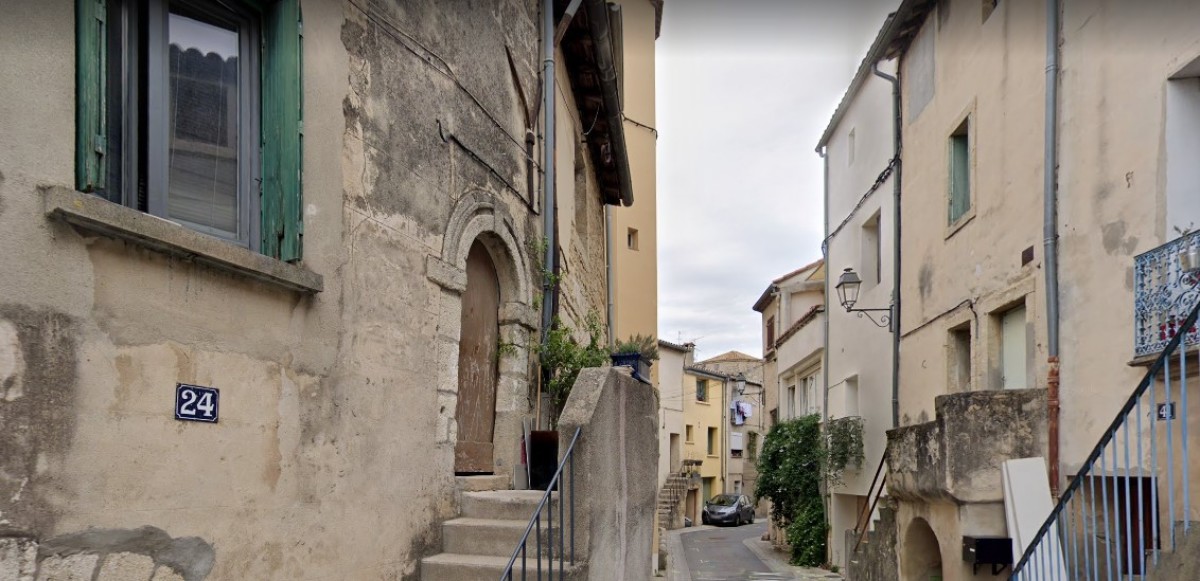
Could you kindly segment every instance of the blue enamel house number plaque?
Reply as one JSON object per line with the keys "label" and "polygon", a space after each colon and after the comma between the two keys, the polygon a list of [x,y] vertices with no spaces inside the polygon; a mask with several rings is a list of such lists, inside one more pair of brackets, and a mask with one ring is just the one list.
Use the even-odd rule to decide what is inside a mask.
{"label": "blue enamel house number plaque", "polygon": [[175,402],[175,419],[183,421],[196,421],[214,423],[218,422],[219,410],[219,389],[180,383],[177,386]]}

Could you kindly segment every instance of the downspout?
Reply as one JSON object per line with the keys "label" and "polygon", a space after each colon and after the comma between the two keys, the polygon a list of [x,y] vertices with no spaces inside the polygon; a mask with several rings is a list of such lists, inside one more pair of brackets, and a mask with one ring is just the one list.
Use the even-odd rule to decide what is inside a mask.
{"label": "downspout", "polygon": [[1046,0],[1046,35],[1044,173],[1044,241],[1047,312],[1048,379],[1047,383],[1049,480],[1053,497],[1057,499],[1059,487],[1059,417],[1060,413],[1059,390],[1059,309],[1057,227],[1057,199],[1056,176],[1058,163],[1057,154],[1057,118],[1059,58],[1058,54],[1059,32],[1059,0]]}
{"label": "downspout", "polygon": [[609,347],[614,348],[616,343],[615,314],[613,266],[613,249],[611,211],[611,206],[605,203],[604,208],[606,250],[607,320]]}
{"label": "downspout", "polygon": [[[829,161],[827,148],[823,147],[817,152],[823,161],[823,196],[825,212],[823,221],[824,225],[824,233],[823,238],[827,242],[821,246],[826,272],[823,291],[823,300],[828,306],[830,278],[829,273],[829,211]],[[829,309],[826,307],[823,328],[823,343],[824,347],[822,367],[823,385],[822,421],[821,428],[823,438],[828,436],[829,408],[829,394],[830,324]],[[827,529],[827,546],[832,546],[833,527],[831,505],[831,488],[828,474],[823,474],[822,485],[822,493]]]}
{"label": "downspout", "polygon": [[900,211],[902,186],[902,117],[900,83],[898,78],[899,70],[895,76],[884,73],[878,69],[878,61],[872,65],[872,70],[875,75],[888,81],[893,86],[893,107],[894,111],[893,132],[894,167],[892,176],[893,184],[893,219],[894,223],[893,242],[893,286],[890,322],[892,336],[892,428],[899,428],[899,392],[901,285],[901,215]]}
{"label": "downspout", "polygon": [[556,205],[555,195],[556,165],[556,138],[555,45],[554,0],[543,0],[542,6],[543,84],[544,135],[543,147],[544,169],[543,188],[543,206],[544,230],[546,246],[542,276],[543,299],[542,304],[542,341],[545,342],[553,322],[555,286],[549,273],[557,272],[556,257],[557,244],[555,223]]}

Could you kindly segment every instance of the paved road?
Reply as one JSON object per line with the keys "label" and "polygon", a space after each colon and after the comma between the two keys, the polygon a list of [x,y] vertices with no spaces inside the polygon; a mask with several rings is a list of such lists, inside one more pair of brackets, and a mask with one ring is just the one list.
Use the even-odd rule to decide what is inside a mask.
{"label": "paved road", "polygon": [[692,581],[778,581],[794,579],[791,575],[776,574],[743,543],[744,539],[761,537],[766,529],[766,523],[736,527],[722,527],[690,532],[681,536],[683,550]]}

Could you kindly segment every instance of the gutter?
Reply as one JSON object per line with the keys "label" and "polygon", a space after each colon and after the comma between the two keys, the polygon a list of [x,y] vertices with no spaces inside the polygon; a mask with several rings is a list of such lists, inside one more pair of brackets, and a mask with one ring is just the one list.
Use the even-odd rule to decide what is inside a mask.
{"label": "gutter", "polygon": [[[585,0],[584,7],[587,15],[589,28],[595,48],[594,52],[605,112],[605,119],[609,126],[610,142],[610,150],[618,175],[621,203],[625,206],[631,206],[634,202],[632,181],[624,130],[624,115],[621,107],[609,19],[609,8],[606,0]],[[548,91],[553,94],[553,85]],[[553,0],[545,0],[550,5]]]}

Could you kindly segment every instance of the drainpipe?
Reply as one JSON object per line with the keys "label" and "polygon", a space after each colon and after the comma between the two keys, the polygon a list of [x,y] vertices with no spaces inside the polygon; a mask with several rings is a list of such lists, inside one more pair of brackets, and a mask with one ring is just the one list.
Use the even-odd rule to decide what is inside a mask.
{"label": "drainpipe", "polygon": [[873,74],[892,83],[894,116],[893,125],[893,144],[895,165],[892,176],[893,184],[893,218],[894,222],[893,243],[893,286],[891,310],[892,352],[892,428],[899,428],[899,373],[901,285],[901,216],[900,211],[902,184],[902,115],[899,77],[880,72],[877,62],[872,65]]}
{"label": "drainpipe", "polygon": [[1057,157],[1057,115],[1059,58],[1058,54],[1059,32],[1059,0],[1046,0],[1046,33],[1044,173],[1044,241],[1047,312],[1048,381],[1047,386],[1048,421],[1048,457],[1050,485],[1053,497],[1057,498],[1059,485],[1059,309],[1057,227],[1057,191],[1056,187]]}
{"label": "drainpipe", "polygon": [[545,341],[553,321],[555,287],[546,273],[557,272],[556,249],[557,243],[555,226],[556,202],[555,198],[556,162],[556,116],[554,18],[553,0],[543,0],[542,6],[543,90],[544,129],[545,135],[543,143],[544,172],[543,187],[544,194],[543,205],[544,230],[546,245],[543,269],[542,332],[542,340]]}
{"label": "drainpipe", "polygon": [[613,272],[613,247],[611,213],[611,208],[608,204],[604,204],[604,211],[606,248],[607,304],[607,324],[609,339],[609,348],[615,347],[616,336],[615,321],[614,285]]}
{"label": "drainpipe", "polygon": [[[829,363],[831,358],[830,351],[830,309],[826,308],[823,327],[823,342],[824,347],[822,368],[823,384],[822,436],[827,438],[829,417]],[[828,241],[830,232],[829,221],[829,161],[827,148],[822,148],[817,152],[823,161],[823,194],[825,211],[824,216],[824,240]],[[824,506],[828,533],[826,541],[828,546],[833,546],[833,527],[831,505],[831,488],[829,478],[826,474],[822,482]],[[823,291],[824,295],[823,300],[828,306],[829,296],[830,274],[829,263],[829,247],[828,242],[822,245],[823,259],[825,263],[826,273]]]}

